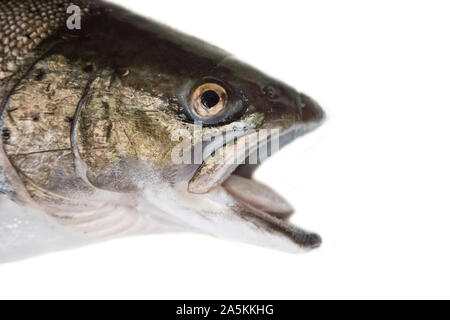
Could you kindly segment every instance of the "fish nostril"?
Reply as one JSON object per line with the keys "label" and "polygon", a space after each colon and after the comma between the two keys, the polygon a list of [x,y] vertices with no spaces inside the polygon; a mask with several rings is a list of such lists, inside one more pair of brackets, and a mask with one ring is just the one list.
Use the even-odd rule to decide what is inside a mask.
{"label": "fish nostril", "polygon": [[278,90],[273,86],[269,85],[266,85],[262,90],[263,95],[267,97],[270,100],[274,100],[278,99],[280,95],[279,94]]}

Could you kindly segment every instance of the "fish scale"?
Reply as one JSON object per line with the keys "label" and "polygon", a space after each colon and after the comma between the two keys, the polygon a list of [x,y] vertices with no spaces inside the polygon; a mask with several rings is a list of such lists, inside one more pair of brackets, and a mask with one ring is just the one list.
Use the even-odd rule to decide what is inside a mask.
{"label": "fish scale", "polygon": [[86,0],[71,1],[63,0],[27,0],[23,1],[9,0],[1,0],[0,6],[0,79],[10,76],[15,71],[21,63],[20,60],[37,47],[46,39],[56,33],[60,28],[66,24],[67,16],[66,10],[71,3],[78,5],[84,14],[98,14],[98,9],[92,1]]}

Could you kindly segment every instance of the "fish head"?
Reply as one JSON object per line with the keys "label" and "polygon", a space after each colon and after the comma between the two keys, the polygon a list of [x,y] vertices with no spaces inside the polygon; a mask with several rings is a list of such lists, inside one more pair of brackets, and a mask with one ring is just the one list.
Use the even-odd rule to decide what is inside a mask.
{"label": "fish head", "polygon": [[[78,136],[81,151],[80,158],[87,164],[89,181],[96,187],[113,191],[143,192],[146,201],[185,228],[253,244],[294,252],[318,247],[322,241],[319,236],[292,225],[287,221],[294,210],[284,199],[268,187],[252,179],[252,173],[266,158],[288,143],[318,127],[324,121],[324,112],[314,100],[215,47],[145,19],[131,18],[126,14],[117,19],[101,21],[97,19],[93,25],[108,24],[97,37],[93,31],[80,44],[74,45],[74,52],[92,53],[83,60],[97,61],[98,66],[114,66],[112,71],[107,71],[95,89],[97,97],[91,97],[81,113]],[[108,148],[96,144],[96,133],[102,125],[108,125]],[[104,110],[105,104],[116,111],[105,117],[114,117],[109,124],[98,110]],[[151,216],[153,211],[149,210],[143,213]],[[91,125],[82,125],[87,120]]]}
{"label": "fish head", "polygon": [[228,56],[201,77],[187,81],[182,85],[174,98],[180,110],[179,119],[184,134],[171,134],[175,141],[188,137],[184,143],[179,143],[170,150],[171,164],[166,167],[164,173],[170,183],[164,188],[159,185],[149,184],[146,189],[147,199],[194,230],[230,239],[291,252],[304,251],[319,247],[321,243],[320,236],[293,225],[288,220],[294,210],[290,204],[270,188],[252,179],[253,173],[265,159],[295,139],[315,129],[324,121],[325,113],[314,100],[287,85],[232,57]]}

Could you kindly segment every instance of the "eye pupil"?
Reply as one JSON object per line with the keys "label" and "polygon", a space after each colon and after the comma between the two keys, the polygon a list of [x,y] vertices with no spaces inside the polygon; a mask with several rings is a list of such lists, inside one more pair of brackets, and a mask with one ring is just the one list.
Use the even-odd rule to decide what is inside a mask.
{"label": "eye pupil", "polygon": [[204,92],[201,97],[201,101],[204,107],[210,109],[217,105],[219,103],[220,99],[219,95],[214,91],[213,90],[209,90],[205,92]]}

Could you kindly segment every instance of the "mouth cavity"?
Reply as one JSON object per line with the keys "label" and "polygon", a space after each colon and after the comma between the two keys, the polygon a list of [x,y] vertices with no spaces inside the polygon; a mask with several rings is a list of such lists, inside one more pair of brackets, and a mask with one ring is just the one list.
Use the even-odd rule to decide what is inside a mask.
{"label": "mouth cavity", "polygon": [[289,238],[300,247],[304,249],[318,248],[321,244],[320,236],[297,227],[287,221],[294,212],[294,208],[281,196],[268,186],[252,179],[254,171],[260,166],[261,162],[271,155],[270,151],[256,164],[247,164],[252,155],[259,154],[262,148],[269,149],[275,138],[279,140],[279,148],[290,142],[300,135],[312,130],[310,126],[307,130],[298,127],[286,132],[281,136],[275,135],[259,137],[257,133],[249,134],[235,139],[233,143],[229,143],[214,152],[207,158],[194,175],[189,184],[189,193],[204,194],[216,187],[222,187],[234,200],[238,205],[240,213],[257,220],[256,223],[265,225],[268,231],[277,232]]}

